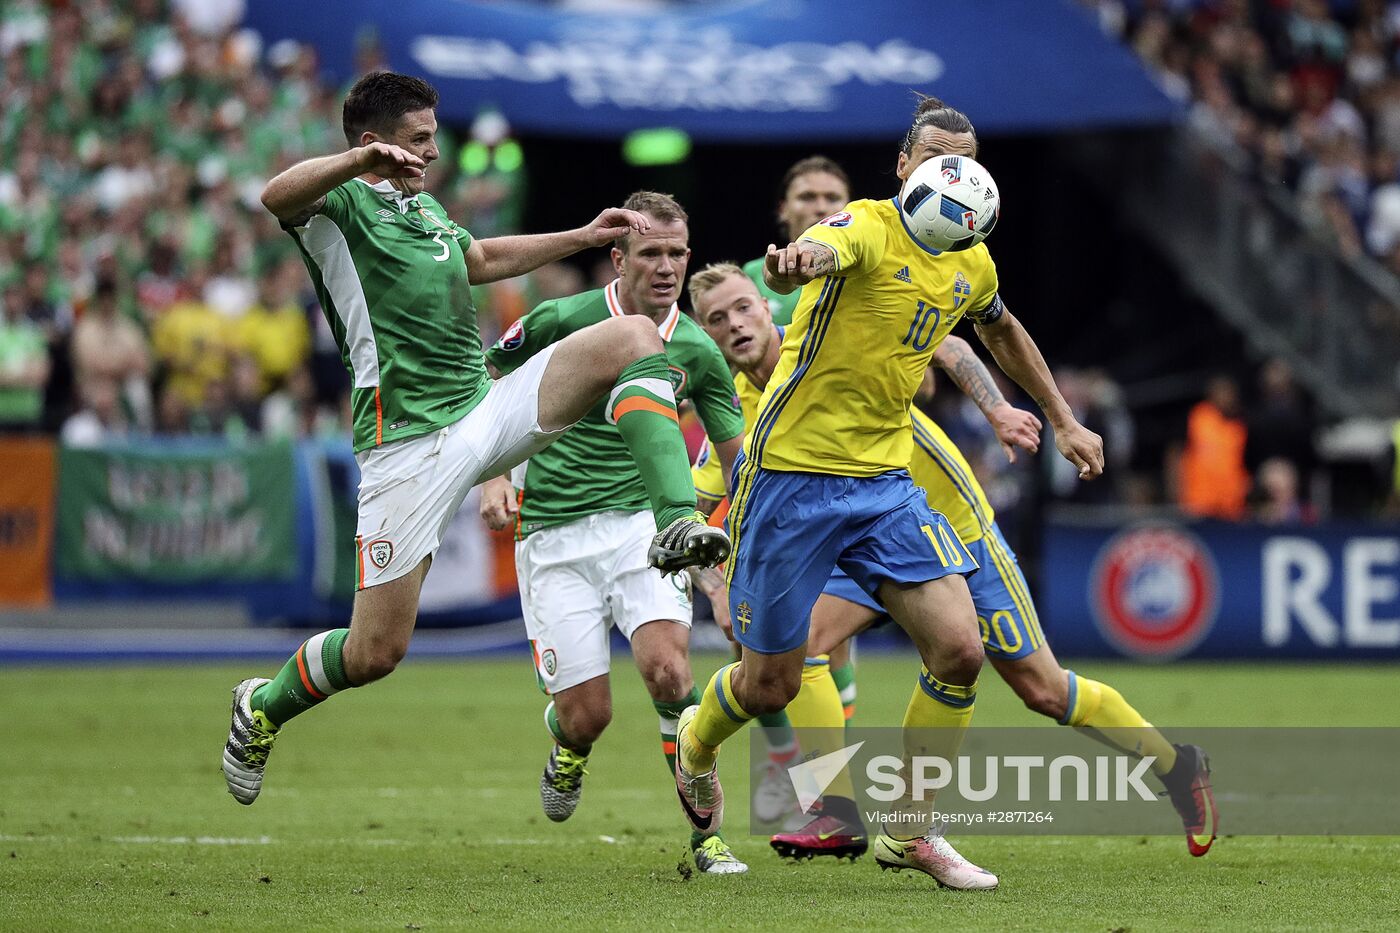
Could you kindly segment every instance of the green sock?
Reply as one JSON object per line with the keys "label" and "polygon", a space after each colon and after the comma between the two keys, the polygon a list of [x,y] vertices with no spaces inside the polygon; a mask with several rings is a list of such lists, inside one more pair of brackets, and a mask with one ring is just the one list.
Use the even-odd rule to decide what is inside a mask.
{"label": "green sock", "polygon": [[688,706],[700,704],[701,698],[698,688],[693,685],[690,694],[678,700],[669,702],[653,699],[653,706],[658,714],[662,749],[667,763],[668,773],[674,775],[675,769],[677,724],[680,716]]}
{"label": "green sock", "polygon": [[854,714],[857,694],[855,682],[855,666],[853,661],[849,661],[839,668],[833,668],[830,672],[838,690],[843,707],[844,716],[848,724]]}
{"label": "green sock", "polygon": [[636,465],[646,487],[658,529],[663,529],[678,518],[685,517],[696,511],[696,500],[688,454],[678,422],[675,399],[669,378],[669,368],[665,354],[657,353],[635,360],[623,370],[606,402],[606,419],[617,427]]}
{"label": "green sock", "polygon": [[559,722],[555,703],[552,699],[546,707],[545,716],[545,722],[548,730],[558,744],[580,755],[586,756],[591,754],[591,745],[585,746],[580,746],[568,740],[565,735]]}
{"label": "green sock", "polygon": [[761,727],[763,735],[769,747],[769,756],[774,762],[785,764],[795,759],[799,750],[795,735],[786,711],[781,710],[774,713],[760,715],[757,720]]}
{"label": "green sock", "polygon": [[341,650],[350,629],[343,628],[317,634],[304,643],[271,681],[257,689],[249,700],[253,710],[261,710],[273,724],[279,726],[334,694],[352,686],[345,674]]}

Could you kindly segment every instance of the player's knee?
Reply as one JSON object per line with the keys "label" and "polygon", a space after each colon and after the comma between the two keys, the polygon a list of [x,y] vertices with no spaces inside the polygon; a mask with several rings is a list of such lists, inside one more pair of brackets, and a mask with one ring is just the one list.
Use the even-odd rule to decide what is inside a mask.
{"label": "player's knee", "polygon": [[801,685],[801,667],[794,672],[776,671],[746,681],[746,695],[740,699],[749,715],[757,716],[782,711],[797,695]]}
{"label": "player's knee", "polygon": [[[359,686],[385,677],[394,671],[407,652],[408,642],[396,639],[374,639],[360,646],[359,650],[347,658],[347,676]],[[354,660],[353,669],[350,662],[352,656]]]}
{"label": "player's knee", "polygon": [[924,661],[930,670],[941,680],[954,684],[970,684],[976,682],[983,665],[984,653],[980,639],[974,638],[948,642],[939,646],[937,657]]}
{"label": "player's knee", "polygon": [[687,665],[680,658],[665,660],[650,664],[641,672],[650,696],[655,700],[665,702],[677,701],[689,693],[693,682]]}
{"label": "player's knee", "polygon": [[604,344],[618,373],[632,362],[643,357],[664,351],[657,328],[650,318],[643,315],[624,315],[602,323],[600,327],[607,328]]}
{"label": "player's knee", "polygon": [[611,722],[612,712],[610,701],[606,703],[591,703],[581,707],[562,710],[556,709],[562,731],[570,742],[582,746],[590,745],[597,741]]}
{"label": "player's knee", "polygon": [[1016,692],[1028,709],[1056,720],[1063,719],[1067,709],[1068,697],[1066,689],[1037,681],[1018,682],[1015,686]]}

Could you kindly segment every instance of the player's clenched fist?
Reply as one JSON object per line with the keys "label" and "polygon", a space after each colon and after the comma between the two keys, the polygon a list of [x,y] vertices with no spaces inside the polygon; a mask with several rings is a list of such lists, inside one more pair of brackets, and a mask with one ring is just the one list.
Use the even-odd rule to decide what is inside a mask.
{"label": "player's clenched fist", "polygon": [[498,477],[481,484],[480,513],[483,519],[492,530],[499,531],[510,527],[514,522],[518,513],[518,506],[512,485],[506,477]]}
{"label": "player's clenched fist", "polygon": [[1055,436],[1056,444],[1061,454],[1079,469],[1079,479],[1090,480],[1102,474],[1104,465],[1103,441],[1099,435],[1076,422],[1058,427]]}
{"label": "player's clenched fist", "polygon": [[360,167],[363,172],[373,174],[383,178],[414,178],[423,176],[426,163],[419,157],[398,146],[381,142],[374,142],[360,148],[358,154]]}

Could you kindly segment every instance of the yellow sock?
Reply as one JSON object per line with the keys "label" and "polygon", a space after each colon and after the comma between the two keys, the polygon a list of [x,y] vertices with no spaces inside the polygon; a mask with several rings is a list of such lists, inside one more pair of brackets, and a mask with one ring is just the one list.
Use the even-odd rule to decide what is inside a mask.
{"label": "yellow sock", "polygon": [[[840,750],[845,744],[845,723],[844,712],[839,692],[831,675],[828,658],[825,655],[805,660],[799,692],[787,708],[788,717],[794,729],[801,730],[797,736],[804,758],[811,759]],[[848,773],[843,769],[834,781],[828,786],[827,795],[854,799],[854,789]]]}
{"label": "yellow sock", "polygon": [[732,681],[733,673],[738,666],[738,661],[720,669],[710,680],[703,692],[697,715],[691,720],[689,728],[678,736],[678,751],[683,768],[693,774],[710,770],[714,765],[719,745],[749,722],[752,717],[739,705],[733,691]]}
{"label": "yellow sock", "polygon": [[[977,684],[962,686],[943,683],[923,667],[918,685],[914,690],[903,721],[906,756],[938,756],[954,762],[974,710]],[[893,838],[906,841],[924,835],[921,831],[905,835],[890,833]],[[932,810],[931,798],[909,806],[928,811]],[[914,828],[910,823],[908,833]]]}
{"label": "yellow sock", "polygon": [[1115,748],[1136,756],[1154,756],[1153,771],[1159,775],[1167,773],[1176,762],[1176,750],[1156,729],[1111,686],[1079,676],[1069,670],[1069,697],[1067,713],[1060,723],[1092,732],[1096,738]]}

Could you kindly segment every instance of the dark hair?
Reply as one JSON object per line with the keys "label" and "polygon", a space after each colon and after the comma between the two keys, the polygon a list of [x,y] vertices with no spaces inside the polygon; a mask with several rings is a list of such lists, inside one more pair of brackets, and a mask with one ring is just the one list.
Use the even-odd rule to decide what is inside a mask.
{"label": "dark hair", "polygon": [[913,146],[917,141],[923,128],[931,126],[955,134],[971,134],[973,138],[973,153],[977,152],[977,140],[975,128],[967,116],[963,113],[949,106],[939,98],[920,94],[913,121],[900,147],[900,151],[907,155],[912,153]]}
{"label": "dark hair", "polygon": [[367,130],[383,136],[390,135],[398,121],[407,113],[436,107],[439,99],[437,92],[427,82],[415,77],[387,71],[370,72],[357,80],[345,98],[342,111],[342,125],[348,144],[353,147],[358,146],[361,134]]}
{"label": "dark hair", "polygon": [[[688,215],[672,195],[646,190],[639,190],[631,194],[621,206],[625,209],[635,211],[645,214],[653,220],[664,222],[677,221],[688,222]],[[629,236],[624,235],[615,240],[614,246],[626,254]]]}
{"label": "dark hair", "polygon": [[837,177],[847,188],[849,193],[850,182],[845,170],[835,161],[823,155],[814,155],[802,159],[792,165],[784,175],[779,190],[779,202],[785,201],[792,183],[806,174],[825,173]]}

